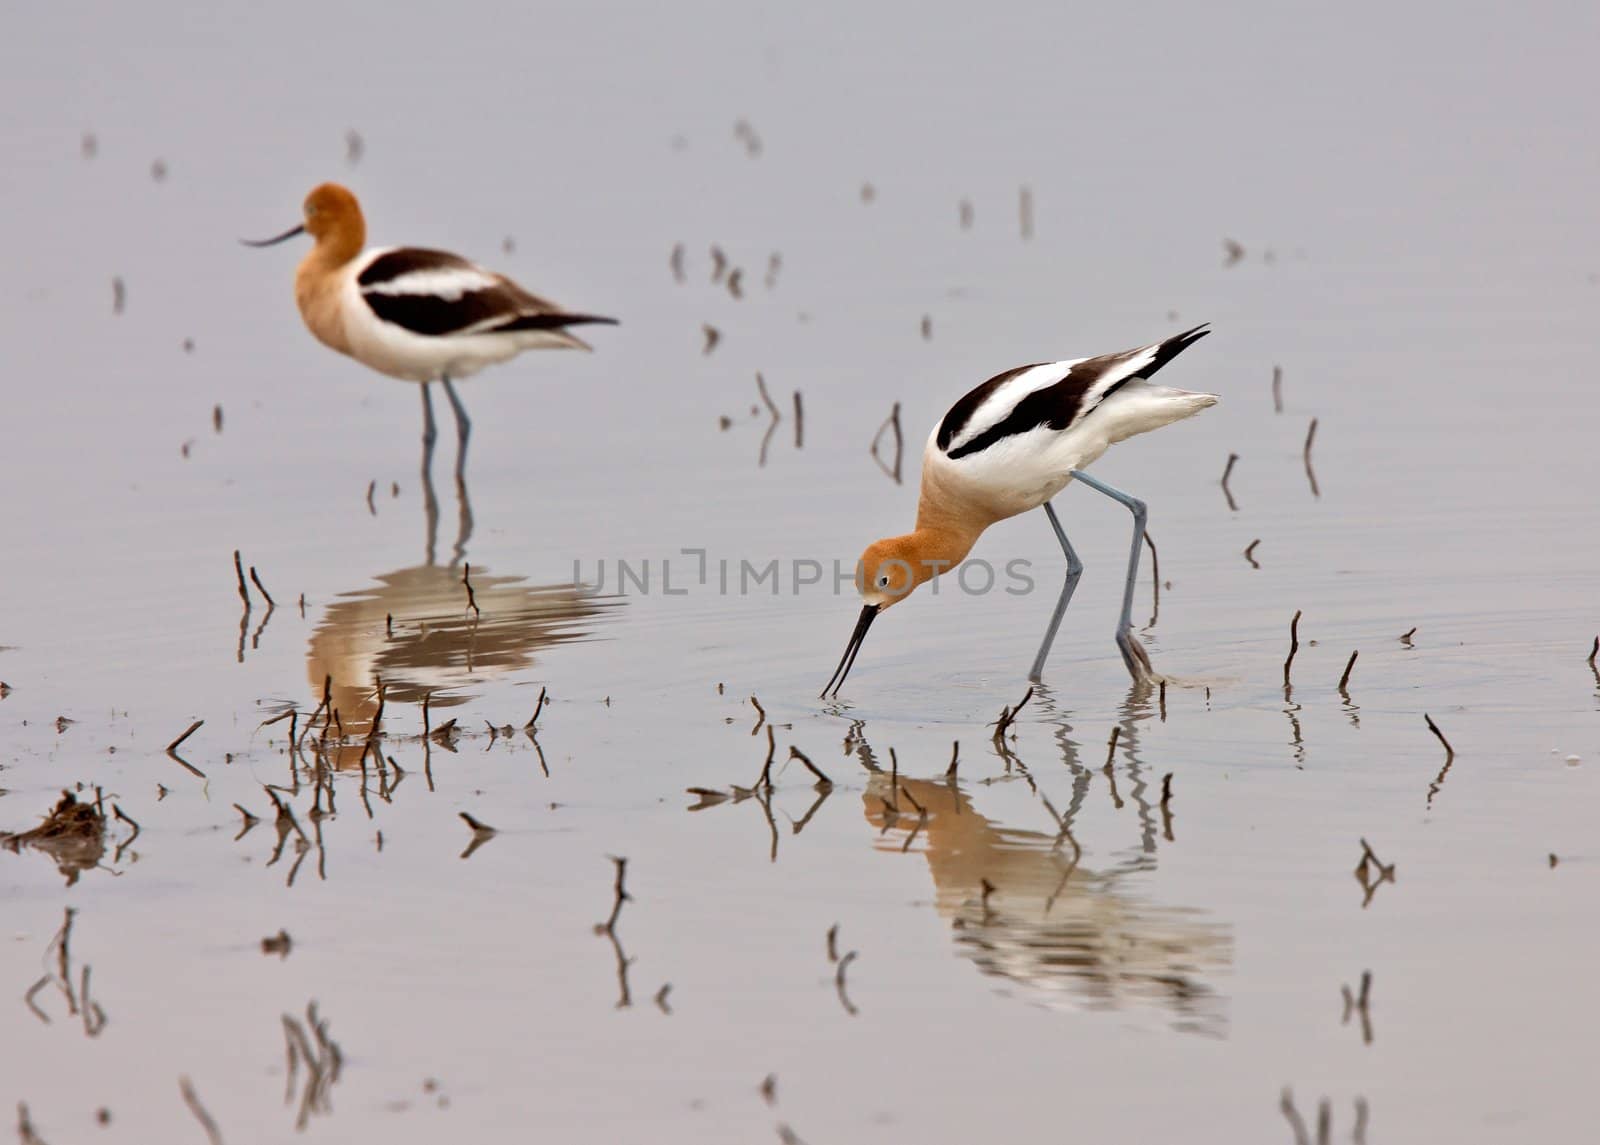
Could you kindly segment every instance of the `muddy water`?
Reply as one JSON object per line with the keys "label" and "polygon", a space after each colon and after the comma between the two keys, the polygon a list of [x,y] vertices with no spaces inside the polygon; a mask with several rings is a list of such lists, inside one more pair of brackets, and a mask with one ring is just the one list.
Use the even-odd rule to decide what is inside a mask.
{"label": "muddy water", "polygon": [[[294,6],[206,21],[144,11],[12,16],[3,47],[2,473],[0,830],[34,827],[66,788],[123,813],[81,848],[0,853],[4,1088],[48,1142],[202,1140],[178,1087],[185,1075],[227,1141],[334,1140],[758,1141],[1024,1140],[1063,1126],[1091,1140],[1296,1140],[1283,1089],[1312,1133],[1325,1098],[1334,1139],[1529,1141],[1582,1135],[1595,929],[1599,677],[1583,662],[1596,631],[1594,167],[1585,77],[1594,15],[1554,4],[1513,24],[1452,12],[1065,14],[1052,11],[768,14],[681,4],[666,10],[332,14]],[[1116,448],[1095,472],[1149,499],[1162,588],[1142,579],[1136,617],[1167,694],[1131,691],[1111,641],[1128,519],[1081,487],[1058,502],[1088,569],[1046,677],[1000,746],[989,725],[1018,698],[1060,571],[1042,518],[996,527],[976,555],[1029,561],[1036,591],[925,594],[879,621],[839,703],[815,700],[855,614],[849,600],[793,580],[909,523],[915,494],[875,466],[867,445],[898,401],[909,454],[950,400],[1004,366],[1131,345],[1205,319],[1217,330],[1173,367],[1175,383],[1224,396],[1204,417]],[[243,251],[232,240],[282,230],[311,182],[333,176],[365,196],[374,238],[460,248],[573,306],[621,315],[592,356],[531,355],[463,387],[476,427],[461,489],[448,439],[421,484],[416,393],[329,356],[300,330],[287,297],[293,254]],[[743,270],[744,299],[709,283],[712,242]],[[241,613],[233,549],[276,600]],[[383,686],[382,768],[359,768]],[[625,900],[610,933],[613,855],[627,858]],[[340,725],[306,730],[327,682]],[[1296,610],[1301,644],[1288,693],[1281,670]],[[1034,237],[1019,237],[1020,186],[1034,198]],[[784,419],[767,433],[758,369]],[[773,730],[773,789],[755,792]],[[819,791],[791,745],[832,779]]]}

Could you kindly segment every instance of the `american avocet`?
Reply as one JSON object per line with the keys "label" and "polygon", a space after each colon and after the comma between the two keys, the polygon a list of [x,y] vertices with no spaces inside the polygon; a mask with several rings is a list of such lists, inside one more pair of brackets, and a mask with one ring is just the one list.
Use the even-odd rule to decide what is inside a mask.
{"label": "american avocet", "polygon": [[1136,682],[1154,677],[1147,654],[1132,636],[1131,610],[1146,517],[1145,503],[1082,472],[1112,444],[1187,417],[1218,402],[1218,396],[1153,385],[1147,379],[1209,331],[1203,325],[1155,344],[1122,353],[1015,368],[993,377],[957,401],[930,436],[925,449],[916,529],[912,533],[878,540],[866,548],[855,571],[864,605],[845,651],[823,694],[838,693],[876,616],[925,582],[961,563],[987,526],[1042,505],[1066,557],[1066,581],[1029,676],[1036,683],[1083,567],[1049,501],[1074,478],[1128,507],[1134,518],[1133,540],[1116,642]]}
{"label": "american avocet", "polygon": [[616,319],[567,312],[503,277],[449,252],[407,247],[364,249],[367,228],[357,198],[345,187],[327,182],[313,189],[303,203],[303,221],[279,236],[245,245],[267,247],[304,233],[314,236],[317,244],[299,265],[295,285],[296,300],[305,324],[320,342],[388,376],[421,384],[425,420],[424,445],[429,454],[436,434],[429,385],[441,381],[456,417],[459,447],[457,470],[459,476],[471,422],[451,382],[530,349],[558,348],[591,349],[566,328],[586,324],[616,324]]}

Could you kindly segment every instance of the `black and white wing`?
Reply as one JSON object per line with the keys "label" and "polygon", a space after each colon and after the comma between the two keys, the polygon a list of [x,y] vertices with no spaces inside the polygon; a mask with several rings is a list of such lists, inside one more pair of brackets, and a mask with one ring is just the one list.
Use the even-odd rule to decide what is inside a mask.
{"label": "black and white wing", "polygon": [[951,407],[937,430],[936,445],[951,461],[978,454],[999,443],[1041,427],[1063,432],[1079,422],[1111,394],[1134,378],[1149,378],[1190,345],[1210,332],[1202,325],[1161,342],[1128,351],[1083,359],[1018,367],[995,376],[967,394]]}
{"label": "black and white wing", "polygon": [[562,311],[560,307],[523,289],[513,281],[448,252],[414,248],[376,250],[355,277],[361,299],[379,321],[424,337],[445,338],[520,332],[545,332],[576,347],[587,348],[585,344],[565,331],[567,327],[588,324],[616,324],[616,319]]}

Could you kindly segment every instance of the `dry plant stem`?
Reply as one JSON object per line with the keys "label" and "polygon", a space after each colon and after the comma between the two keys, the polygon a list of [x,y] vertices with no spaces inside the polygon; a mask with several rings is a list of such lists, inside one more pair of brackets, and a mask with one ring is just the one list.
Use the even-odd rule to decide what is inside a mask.
{"label": "dry plant stem", "polygon": [[818,780],[817,786],[831,788],[833,783],[807,756],[796,747],[791,744],[790,751],[790,758],[799,760]]}
{"label": "dry plant stem", "polygon": [[1427,713],[1425,713],[1425,721],[1428,728],[1438,739],[1445,749],[1447,753],[1447,758],[1452,760],[1455,753],[1451,745],[1439,728]]}
{"label": "dry plant stem", "polygon": [[1279,414],[1283,413],[1282,392],[1282,371],[1280,366],[1274,365],[1272,381],[1272,393],[1274,405],[1274,412]]}
{"label": "dry plant stem", "polygon": [[1296,1107],[1290,1090],[1286,1087],[1283,1091],[1280,1101],[1280,1110],[1289,1122],[1294,1134],[1294,1145],[1313,1145],[1306,1126]]}
{"label": "dry plant stem", "polygon": [[204,1130],[211,1145],[222,1145],[223,1139],[217,1123],[201,1103],[191,1081],[186,1075],[179,1078],[179,1085],[183,1100]]}
{"label": "dry plant stem", "polygon": [[611,860],[615,865],[614,892],[614,903],[608,919],[600,927],[605,933],[613,933],[624,903],[632,900],[632,896],[625,890],[625,874],[628,860],[624,857],[610,856]]}
{"label": "dry plant stem", "polygon": [[753,694],[750,698],[750,702],[758,714],[758,722],[752,729],[751,736],[758,734],[766,720],[766,712],[756,697]]}
{"label": "dry plant stem", "polygon": [[233,553],[233,561],[236,573],[237,589],[247,611],[252,606],[245,578],[240,551],[236,549]]}
{"label": "dry plant stem", "polygon": [[857,956],[857,951],[850,951],[840,958],[837,965],[835,977],[836,992],[843,1007],[851,1016],[855,1016],[859,1013],[857,1008],[850,999],[846,991],[846,972],[849,965]]}
{"label": "dry plant stem", "polygon": [[1314,497],[1320,498],[1320,491],[1312,465],[1311,450],[1318,423],[1317,419],[1313,418],[1310,423],[1303,451],[1304,466],[1310,487]]}
{"label": "dry plant stem", "polygon": [[829,927],[826,937],[826,950],[829,963],[836,963],[840,960],[837,948],[837,939],[840,925],[836,923]]}
{"label": "dry plant stem", "polygon": [[795,449],[803,449],[803,433],[804,427],[802,398],[800,390],[796,390],[793,394],[793,407],[795,423]]}
{"label": "dry plant stem", "polygon": [[[900,402],[895,402],[889,416],[875,434],[869,452],[882,471],[891,477],[897,485],[901,483],[901,472],[903,452],[903,436],[900,424]],[[892,467],[885,464],[879,452],[880,443],[886,431],[892,431],[895,447],[894,461]]]}
{"label": "dry plant stem", "polygon": [[1359,654],[1359,650],[1354,650],[1351,654],[1347,662],[1338,684],[1338,689],[1342,692],[1346,691],[1353,668]]}
{"label": "dry plant stem", "polygon": [[1243,554],[1252,567],[1256,569],[1260,568],[1259,562],[1257,562],[1253,555],[1254,551],[1261,542],[1259,538],[1253,540],[1246,548]]}
{"label": "dry plant stem", "polygon": [[255,566],[252,565],[249,570],[249,578],[266,601],[269,610],[275,609],[275,602],[272,596],[264,587],[257,573]]}
{"label": "dry plant stem", "polygon": [[1290,628],[1291,634],[1291,646],[1283,667],[1283,677],[1285,689],[1290,686],[1291,666],[1299,647],[1298,634],[1298,625],[1302,615],[1302,610],[1297,610],[1292,619]]}
{"label": "dry plant stem", "polygon": [[765,467],[771,441],[781,420],[781,417],[765,386],[764,379],[760,372],[756,372],[756,379],[762,399],[767,408],[770,420],[761,442],[758,459],[758,467]]}
{"label": "dry plant stem", "polygon": [[1003,744],[1005,735],[1018,714],[1034,694],[1034,688],[1030,686],[1024,696],[1014,708],[1003,708],[995,726],[993,737],[996,744]]}
{"label": "dry plant stem", "polygon": [[[1150,552],[1154,602],[1157,609],[1159,608],[1159,600],[1161,588],[1161,582],[1159,570],[1159,559],[1155,543],[1152,535],[1148,528],[1144,531],[1143,538],[1146,546]],[[1154,625],[1155,621],[1153,617],[1150,624]]]}
{"label": "dry plant stem", "polygon": [[462,580],[467,592],[468,606],[472,611],[475,618],[481,616],[481,611],[476,603],[474,590],[470,580],[470,564],[463,561],[463,573]]}
{"label": "dry plant stem", "polygon": [[762,373],[757,371],[755,376],[761,398],[774,422],[781,420],[781,415],[776,405],[773,401],[767,389]]}
{"label": "dry plant stem", "polygon": [[535,728],[536,723],[546,702],[547,692],[546,688],[542,686],[533,714],[524,726],[524,730],[531,730]]}
{"label": "dry plant stem", "polygon": [[187,729],[168,745],[165,750],[170,753],[175,751],[184,741],[204,724],[204,719],[194,721]]}
{"label": "dry plant stem", "polygon": [[957,775],[959,763],[959,741],[953,741],[951,759],[945,775],[946,779],[954,779]]}
{"label": "dry plant stem", "polygon": [[775,754],[775,738],[772,727],[767,725],[768,748],[763,767],[755,787],[756,790],[766,789],[770,791],[772,786],[770,774]]}

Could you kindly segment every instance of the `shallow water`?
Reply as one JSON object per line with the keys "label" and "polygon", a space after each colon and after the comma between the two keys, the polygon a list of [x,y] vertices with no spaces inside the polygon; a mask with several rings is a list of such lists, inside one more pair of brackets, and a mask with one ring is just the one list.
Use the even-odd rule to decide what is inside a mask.
{"label": "shallow water", "polygon": [[[48,1142],[202,1140],[177,1084],[186,1075],[229,1142],[323,1140],[757,1141],[1027,1140],[1061,1125],[1090,1140],[1295,1140],[1282,1090],[1312,1128],[1326,1098],[1336,1140],[1563,1140],[1581,1135],[1594,988],[1600,678],[1584,661],[1597,630],[1595,165],[1587,78],[1597,16],[1564,4],[1506,19],[1450,9],[1097,13],[816,9],[790,15],[703,4],[662,10],[496,7],[437,14],[293,6],[227,16],[28,10],[0,38],[5,220],[0,618],[0,831],[25,830],[80,783],[139,825],[113,818],[99,863],[65,872],[40,849],[0,854],[4,1085]],[[856,611],[826,583],[794,592],[795,562],[851,562],[865,540],[909,525],[916,495],[875,466],[867,445],[899,401],[911,479],[927,428],[966,388],[1014,363],[1128,347],[1206,319],[1217,331],[1169,368],[1173,384],[1223,395],[1203,417],[1116,447],[1094,472],[1150,501],[1162,591],[1144,574],[1135,613],[1167,694],[1131,692],[1112,643],[1128,517],[1082,487],[1057,501],[1087,568],[1046,676],[1000,747],[989,724],[1017,700],[1060,573],[1042,516],[995,527],[976,556],[1030,560],[1037,591],[921,594],[877,623],[839,703],[816,701]],[[293,254],[244,251],[233,240],[280,231],[320,178],[345,179],[365,198],[374,238],[458,248],[573,306],[622,316],[590,355],[529,355],[462,387],[475,422],[463,504],[447,439],[433,462],[434,523],[419,479],[417,395],[329,355],[301,331],[288,294]],[[284,1056],[312,1001],[343,1064],[324,1092]],[[289,756],[287,710],[302,734],[328,680],[341,723]],[[712,242],[745,271],[743,300],[708,282]],[[241,614],[234,549],[277,601]],[[70,907],[69,992],[39,979],[62,969],[51,939]],[[359,770],[383,682],[382,773]],[[609,935],[613,856],[626,857],[626,900]],[[1364,838],[1394,879],[1357,881]],[[783,416],[766,447],[758,369]],[[1287,695],[1282,666],[1296,609],[1301,643]],[[1035,235],[1018,236],[1020,186],[1034,197]],[[1340,997],[1372,972],[1365,1018]],[[333,763],[332,814],[309,771]],[[742,563],[781,574],[739,592]],[[689,282],[675,285],[667,256],[682,241]],[[266,784],[294,811],[280,836]],[[819,792],[791,745],[834,781]],[[773,789],[758,790],[772,728]]]}

